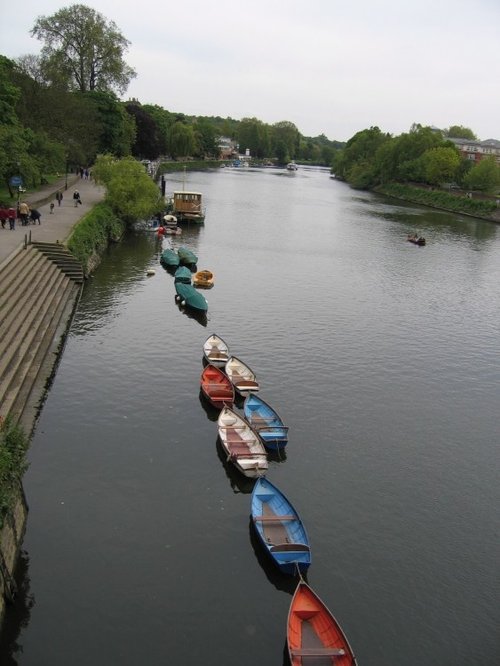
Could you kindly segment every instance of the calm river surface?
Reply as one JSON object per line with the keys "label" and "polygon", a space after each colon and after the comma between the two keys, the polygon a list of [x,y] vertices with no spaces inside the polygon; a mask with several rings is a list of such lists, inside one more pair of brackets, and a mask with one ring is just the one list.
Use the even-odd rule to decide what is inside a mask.
{"label": "calm river surface", "polygon": [[[354,190],[330,178],[326,170],[301,168],[298,172],[228,169],[187,175],[186,189],[203,191],[207,208],[206,224],[163,244],[188,245],[199,257],[198,267],[213,269],[217,283],[206,295],[209,305],[207,326],[181,312],[175,304],[173,278],[160,266],[156,235],[137,232],[112,249],[86,287],[63,356],[36,429],[25,486],[30,511],[24,546],[22,592],[4,633],[0,663],[34,666],[284,665],[287,613],[296,581],[278,573],[256,543],[249,521],[251,484],[227,464],[217,445],[216,414],[199,396],[203,341],[214,331],[259,375],[262,397],[276,408],[290,428],[286,459],[271,461],[268,477],[286,493],[301,515],[311,539],[313,560],[307,580],[333,612],[349,638],[361,666],[488,665],[499,664],[499,507],[500,229],[493,224],[404,205]],[[416,247],[404,239],[416,229],[429,240],[426,247]],[[181,189],[181,175],[167,181],[167,190]]]}

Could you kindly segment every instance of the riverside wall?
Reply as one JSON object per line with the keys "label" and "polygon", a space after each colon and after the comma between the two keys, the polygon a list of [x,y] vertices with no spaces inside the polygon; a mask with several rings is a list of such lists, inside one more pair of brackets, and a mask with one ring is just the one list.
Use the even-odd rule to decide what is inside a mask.
{"label": "riverside wall", "polygon": [[[41,224],[24,226],[17,223],[14,230],[0,228],[0,267],[6,265],[15,254],[28,242],[59,243],[63,244],[67,240],[76,224],[99,203],[104,200],[104,189],[73,174],[32,194],[23,194],[21,200],[27,201],[31,208],[36,208],[41,214]],[[0,632],[2,627],[7,605],[15,602],[17,588],[15,576],[28,516],[28,507],[21,481],[18,494],[11,511],[6,516],[0,534]],[[33,387],[45,387],[54,372],[64,347],[61,343],[71,322],[71,317],[75,303],[68,310],[52,340],[51,351],[44,360],[38,376],[33,380]],[[19,421],[27,437],[31,439],[38,411],[31,408],[26,409]],[[75,189],[79,190],[83,204],[74,205],[73,193]],[[63,192],[63,200],[60,207],[55,200],[57,190]]]}

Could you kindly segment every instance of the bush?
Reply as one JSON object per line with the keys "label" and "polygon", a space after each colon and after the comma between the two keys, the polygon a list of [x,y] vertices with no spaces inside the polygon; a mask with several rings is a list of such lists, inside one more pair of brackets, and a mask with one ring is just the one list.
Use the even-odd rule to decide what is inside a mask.
{"label": "bush", "polygon": [[11,420],[8,418],[0,424],[0,528],[3,526],[6,515],[12,510],[19,493],[22,477],[28,466],[25,459],[26,453],[28,446],[28,440],[21,428],[12,424]]}
{"label": "bush", "polygon": [[495,201],[471,199],[457,196],[442,191],[422,189],[395,183],[376,187],[374,191],[390,196],[420,204],[456,212],[467,213],[471,215],[484,216],[490,216],[496,209]]}
{"label": "bush", "polygon": [[117,240],[122,236],[125,230],[125,223],[118,219],[116,215],[108,204],[102,203],[94,207],[76,226],[68,242],[68,248],[83,266],[87,266],[89,260],[92,255],[102,253],[107,247],[110,241]]}

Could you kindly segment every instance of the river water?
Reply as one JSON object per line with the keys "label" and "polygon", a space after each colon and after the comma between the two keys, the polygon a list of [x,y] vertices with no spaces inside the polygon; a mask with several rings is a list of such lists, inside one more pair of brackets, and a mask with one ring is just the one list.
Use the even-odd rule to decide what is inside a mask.
{"label": "river water", "polygon": [[[296,581],[278,573],[257,544],[249,521],[251,484],[226,462],[217,443],[216,412],[205,405],[199,393],[203,341],[214,331],[257,373],[263,398],[277,409],[290,429],[286,456],[270,462],[268,477],[285,492],[300,513],[311,540],[313,561],[307,579],[343,627],[361,666],[499,664],[498,505],[500,249],[499,228],[486,222],[402,204],[355,190],[330,178],[326,170],[301,168],[296,174],[278,170],[233,169],[187,174],[186,189],[203,191],[208,213],[204,227],[191,227],[163,246],[184,244],[199,256],[198,267],[214,271],[216,286],[205,294],[209,303],[208,323],[186,315],[175,305],[173,278],[158,264],[160,249],[155,234],[135,233],[110,251],[87,285],[32,442],[25,488],[30,509],[20,575],[21,594],[5,625],[0,663],[28,666],[195,665],[283,666],[285,658],[287,613]],[[407,233],[417,231],[428,238],[425,248],[406,243]],[[167,181],[167,190],[182,188],[180,175]]]}

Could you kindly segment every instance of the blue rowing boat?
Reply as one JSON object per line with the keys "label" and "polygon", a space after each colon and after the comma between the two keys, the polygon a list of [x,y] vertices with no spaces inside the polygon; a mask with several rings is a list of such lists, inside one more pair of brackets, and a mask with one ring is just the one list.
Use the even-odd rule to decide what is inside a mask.
{"label": "blue rowing boat", "polygon": [[302,522],[297,512],[284,494],[265,477],[261,477],[257,481],[252,492],[251,511],[253,525],[264,547],[283,573],[293,575],[297,573],[297,567],[301,573],[306,572],[311,562],[311,555],[308,537]]}
{"label": "blue rowing boat", "polygon": [[243,407],[245,417],[252,427],[257,431],[266,447],[271,450],[277,450],[285,447],[288,440],[288,428],[284,425],[282,420],[278,413],[259,396],[250,393],[246,398]]}

